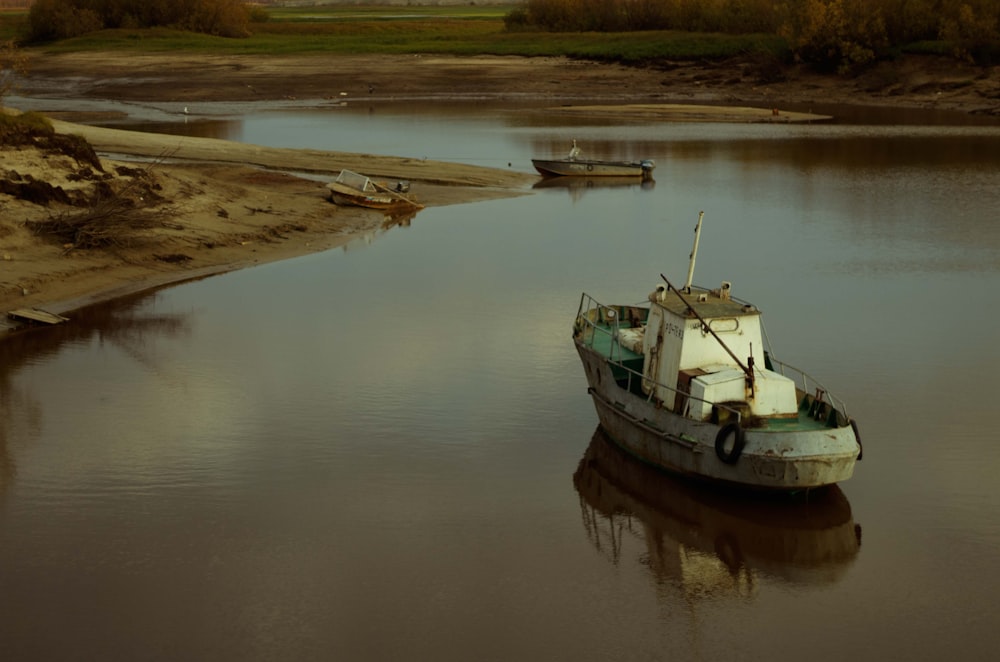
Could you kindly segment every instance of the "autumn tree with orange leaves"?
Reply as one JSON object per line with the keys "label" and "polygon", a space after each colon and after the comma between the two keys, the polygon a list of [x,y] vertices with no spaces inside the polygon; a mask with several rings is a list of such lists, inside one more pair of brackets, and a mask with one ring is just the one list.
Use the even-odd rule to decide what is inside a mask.
{"label": "autumn tree with orange leaves", "polygon": [[888,57],[911,44],[922,42],[939,42],[956,56],[984,64],[1000,60],[1000,2],[996,0],[527,0],[504,17],[509,30],[536,29],[571,32],[621,32],[641,30],[671,30],[702,33],[751,34],[778,34],[786,39],[791,55],[824,70],[848,71]]}
{"label": "autumn tree with orange leaves", "polygon": [[249,33],[250,7],[242,0],[35,0],[29,11],[29,41],[49,41],[77,36],[96,30],[108,28],[145,28],[163,26],[224,37],[246,37]]}

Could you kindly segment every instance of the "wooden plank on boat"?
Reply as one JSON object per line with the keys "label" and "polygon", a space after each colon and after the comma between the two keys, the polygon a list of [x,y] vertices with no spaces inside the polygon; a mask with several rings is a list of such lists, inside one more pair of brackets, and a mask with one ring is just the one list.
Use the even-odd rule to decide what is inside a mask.
{"label": "wooden plank on boat", "polygon": [[8,312],[8,316],[15,319],[46,324],[58,324],[68,321],[68,318],[36,308],[22,308],[14,310]]}

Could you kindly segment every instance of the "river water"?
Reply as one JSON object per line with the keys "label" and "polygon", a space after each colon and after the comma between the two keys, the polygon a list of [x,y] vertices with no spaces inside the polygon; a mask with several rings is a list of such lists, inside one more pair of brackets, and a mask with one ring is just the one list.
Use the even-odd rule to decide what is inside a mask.
{"label": "river water", "polygon": [[[564,153],[574,137],[591,156],[656,159],[655,185],[544,187],[522,197],[421,210],[412,221],[334,250],[187,284],[80,312],[71,324],[15,336],[0,345],[0,659],[7,660],[936,660],[993,660],[999,647],[1000,455],[996,413],[1000,287],[1000,125],[934,116],[856,112],[848,121],[798,126],[559,121],[531,107],[341,106],[308,110],[215,109],[216,116],[132,118],[133,127],[267,144],[432,158],[529,171],[531,157]],[[694,282],[711,286],[730,279],[735,294],[760,307],[777,356],[822,380],[858,419],[865,451],[852,479],[804,503],[715,494],[678,483],[623,458],[602,438],[569,333],[582,290],[602,300],[640,302],[665,276],[683,280],[698,212],[706,213]]]}

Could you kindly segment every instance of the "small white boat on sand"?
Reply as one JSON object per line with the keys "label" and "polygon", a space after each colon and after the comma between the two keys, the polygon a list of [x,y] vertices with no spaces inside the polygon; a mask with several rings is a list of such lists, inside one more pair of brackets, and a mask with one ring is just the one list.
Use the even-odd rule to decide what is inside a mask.
{"label": "small white boat on sand", "polygon": [[336,204],[341,205],[357,206],[375,209],[421,208],[424,207],[405,194],[408,190],[408,184],[404,182],[399,182],[394,189],[373,181],[367,176],[348,170],[342,170],[336,179],[328,185],[330,200]]}
{"label": "small white boat on sand", "polygon": [[809,375],[777,360],[767,346],[759,309],[732,296],[729,281],[714,290],[691,286],[702,220],[699,216],[686,284],[677,290],[664,276],[643,305],[604,304],[583,293],[575,321],[573,336],[602,428],[617,445],[647,463],[678,474],[754,489],[795,492],[817,488],[849,479],[862,452],[856,423],[848,416],[845,405]]}
{"label": "small white boat on sand", "polygon": [[638,161],[606,161],[580,158],[580,151],[574,139],[572,149],[567,157],[562,159],[532,159],[533,165],[540,174],[547,177],[577,176],[592,177],[640,177],[644,179],[652,178],[652,173],[655,168],[655,162],[649,159]]}

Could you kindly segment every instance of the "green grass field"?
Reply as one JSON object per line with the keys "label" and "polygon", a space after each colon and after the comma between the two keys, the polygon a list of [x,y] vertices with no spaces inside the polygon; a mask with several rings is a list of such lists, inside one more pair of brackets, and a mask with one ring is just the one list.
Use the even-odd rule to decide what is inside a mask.
{"label": "green grass field", "polygon": [[[582,33],[506,32],[503,18],[512,6],[356,6],[334,5],[270,9],[267,22],[250,23],[251,37],[234,39],[161,28],[142,30],[103,30],[76,38],[27,48],[47,52],[100,51],[106,50],[144,52],[198,52],[228,54],[320,54],[427,53],[467,55],[476,54],[543,56],[564,56],[630,63],[659,58],[684,59],[717,58],[752,52],[782,54],[787,50],[784,40],[772,35],[746,35],[700,34],[662,31],[619,33]],[[0,39],[11,39],[22,33],[28,17],[23,11],[0,11]]]}

